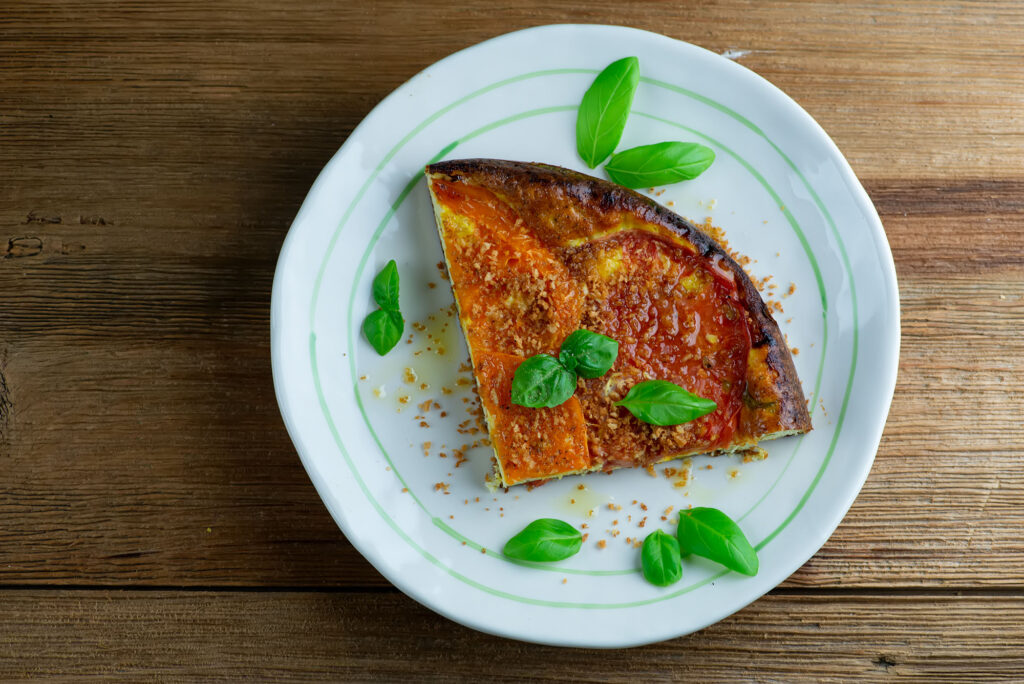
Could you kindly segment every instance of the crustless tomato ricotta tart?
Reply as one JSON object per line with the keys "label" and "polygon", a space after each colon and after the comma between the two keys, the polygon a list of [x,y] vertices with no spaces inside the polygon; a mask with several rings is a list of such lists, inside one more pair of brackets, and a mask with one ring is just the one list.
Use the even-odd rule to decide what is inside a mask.
{"label": "crustless tomato ricotta tart", "polygon": [[[810,431],[811,422],[792,358],[766,305],[743,269],[711,238],[684,219],[650,199],[618,185],[555,166],[485,159],[468,159],[432,164],[426,169],[436,220],[496,459],[493,486],[506,486],[581,473],[649,465],[694,454],[758,451],[760,441]],[[619,341],[619,353],[611,371],[599,378],[579,378],[575,395],[554,408],[529,408],[512,403],[510,389],[516,367],[532,354],[556,353],[564,339],[579,328],[599,333]],[[717,404],[712,413],[679,425],[661,426],[639,421],[626,408],[614,406],[637,382],[665,379]]]}

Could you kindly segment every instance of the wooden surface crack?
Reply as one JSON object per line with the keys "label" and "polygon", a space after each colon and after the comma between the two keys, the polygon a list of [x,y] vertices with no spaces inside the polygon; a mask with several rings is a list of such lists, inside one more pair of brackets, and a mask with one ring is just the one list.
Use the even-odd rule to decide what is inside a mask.
{"label": "wooden surface crack", "polygon": [[43,242],[39,237],[29,236],[22,236],[10,238],[3,256],[6,259],[28,257],[35,256],[42,251]]}
{"label": "wooden surface crack", "polygon": [[10,433],[13,416],[14,405],[11,390],[6,375],[7,359],[8,353],[6,348],[1,348],[0,353],[0,460],[9,455],[10,441]]}

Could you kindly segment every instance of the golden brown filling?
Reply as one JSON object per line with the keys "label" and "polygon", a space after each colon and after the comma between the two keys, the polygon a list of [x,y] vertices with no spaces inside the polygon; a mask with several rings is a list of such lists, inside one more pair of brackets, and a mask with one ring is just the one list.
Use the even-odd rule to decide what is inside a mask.
{"label": "golden brown filling", "polygon": [[[590,468],[646,465],[674,456],[722,448],[734,441],[740,422],[752,336],[732,272],[696,254],[693,246],[658,225],[637,223],[633,216],[612,217],[584,234],[566,228],[579,222],[574,218],[523,216],[494,193],[472,184],[432,178],[434,194],[445,209],[442,216],[445,250],[483,401],[491,415],[494,444],[508,484]],[[528,409],[510,404],[509,385],[516,366],[526,357],[541,352],[556,354],[563,339],[580,327],[618,339],[621,349],[612,370],[601,378],[581,380],[576,396],[558,409]],[[634,384],[646,379],[666,379],[719,404],[716,412],[673,428],[642,423],[622,408],[613,406]]]}

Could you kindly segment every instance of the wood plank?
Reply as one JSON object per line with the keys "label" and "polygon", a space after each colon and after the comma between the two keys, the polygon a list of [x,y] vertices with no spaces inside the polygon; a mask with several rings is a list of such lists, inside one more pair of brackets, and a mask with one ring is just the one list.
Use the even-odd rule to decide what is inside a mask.
{"label": "wood plank", "polygon": [[903,299],[903,351],[896,400],[873,473],[858,502],[829,544],[789,581],[791,586],[1024,587],[1023,478],[1018,463],[1024,430],[1019,411],[1024,373],[1024,119],[1015,115],[1024,103],[1024,7],[1003,3],[803,3],[629,4],[607,0],[541,12],[533,2],[490,3],[474,0],[424,13],[407,1],[374,8],[318,2],[283,9],[279,2],[18,3],[0,18],[1,167],[6,181],[0,200],[0,514],[19,523],[0,530],[0,583],[381,587],[383,581],[342,538],[313,492],[281,427],[271,386],[266,338],[269,289],[277,251],[297,207],[321,166],[378,99],[418,70],[453,50],[516,27],[561,21],[619,22],[656,30],[714,49],[749,51],[738,59],[785,89],[821,121],[851,160],[881,210],[896,260]]}
{"label": "wood plank", "polygon": [[[100,251],[87,266],[69,267],[80,256],[46,252],[17,260],[29,264],[10,283],[7,307],[0,317],[14,334],[6,343],[5,375],[13,413],[7,433],[11,448],[0,511],[19,520],[19,526],[0,531],[0,581],[132,583],[163,585],[381,585],[384,581],[346,544],[317,499],[282,429],[271,384],[265,335],[269,278],[254,265],[233,287],[226,255],[213,255],[203,270],[181,257],[135,247],[128,253]],[[789,581],[793,586],[1024,586],[1024,549],[1018,533],[1024,523],[1024,473],[1016,466],[1024,433],[1018,411],[1024,367],[1024,283],[1006,278],[1019,271],[1022,254],[1012,217],[963,248],[979,257],[957,261],[943,245],[956,234],[959,219],[929,216],[904,218],[886,215],[901,276],[904,336],[899,386],[875,468],[854,508],[829,544]],[[116,274],[91,283],[88,273]]]}
{"label": "wood plank", "polygon": [[891,595],[770,595],[720,623],[694,635],[631,650],[563,649],[520,643],[475,632],[440,617],[397,593],[263,593],[88,591],[4,591],[0,597],[6,609],[0,613],[0,677],[6,679],[45,676],[187,679],[228,678],[365,680],[375,678],[393,681],[428,678],[449,681],[571,680],[576,681],[731,681],[753,679],[760,681],[844,681],[900,677],[978,681],[1019,676],[1024,669],[1024,603],[1021,597],[920,595],[895,600]]}
{"label": "wood plank", "polygon": [[[396,2],[381,8],[310,4],[285,13],[268,1],[256,3],[178,2],[157,6],[134,2],[105,7],[21,3],[4,17],[13,39],[4,41],[0,73],[19,86],[13,106],[5,107],[4,120],[18,132],[0,153],[37,162],[17,169],[18,174],[51,173],[71,163],[80,185],[137,171],[140,154],[168,183],[251,172],[251,165],[278,165],[285,174],[303,163],[295,157],[312,148],[330,152],[381,97],[414,73],[453,51],[515,27],[557,22],[598,21],[638,26],[694,42],[715,51],[742,51],[741,61],[784,89],[821,121],[863,176],[917,177],[941,168],[947,178],[1021,178],[1024,167],[1024,120],[1010,115],[1024,104],[1024,76],[1018,62],[1024,51],[1024,9],[1017,4],[976,2],[953,9],[943,2],[891,3],[804,3],[796,12],[788,2],[728,2],[690,6],[625,4],[604,0],[583,10],[550,8],[539,14],[533,2],[514,2],[499,10],[484,0],[432,8],[428,18],[411,3]],[[243,153],[250,165],[237,164]]]}

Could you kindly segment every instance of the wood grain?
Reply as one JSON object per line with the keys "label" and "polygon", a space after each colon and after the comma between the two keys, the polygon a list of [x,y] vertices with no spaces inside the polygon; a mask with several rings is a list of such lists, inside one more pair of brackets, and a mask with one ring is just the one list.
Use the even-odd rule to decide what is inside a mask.
{"label": "wood grain", "polygon": [[[384,581],[344,541],[313,492],[281,427],[271,384],[266,334],[271,260],[260,266],[220,257],[249,274],[238,279],[211,259],[166,256],[145,248],[145,232],[126,258],[117,249],[94,256],[64,255],[46,239],[39,255],[17,259],[23,278],[46,283],[47,297],[25,287],[10,287],[16,306],[1,314],[18,336],[4,366],[14,411],[8,433],[12,445],[0,513],[18,520],[18,526],[0,529],[0,578],[6,582],[126,582],[166,585],[380,586]],[[951,257],[949,246],[962,237],[962,217],[893,215],[882,205],[900,277],[903,314],[902,362],[896,396],[876,464],[860,497],[836,535],[790,582],[802,586],[1024,586],[1024,506],[1024,474],[1018,466],[1024,427],[1020,419],[1024,350],[1024,282],[1019,278],[1024,252],[1020,213],[1001,217]],[[908,207],[921,191],[910,189]]]}
{"label": "wood grain", "polygon": [[[530,664],[523,677],[585,672],[593,679],[863,677],[902,675],[956,679],[1024,675],[1020,625],[1024,592],[1024,451],[1024,8],[1014,2],[587,2],[552,8],[532,0],[423,6],[407,0],[378,4],[248,1],[8,2],[0,17],[0,556],[0,677],[54,674],[136,677],[415,678],[434,671],[468,679],[503,658]],[[281,425],[271,382],[267,333],[271,280],[279,246],[305,193],[323,164],[378,101],[411,75],[453,51],[516,28],[562,21],[635,25],[726,52],[785,90],[819,121],[845,153],[880,211],[893,252],[901,290],[903,331],[899,382],[882,444],[865,489],[832,539],[774,595],[695,637],[613,655],[605,672],[588,669],[584,654],[512,644],[453,626],[398,595],[345,541],[314,492]],[[148,588],[135,593],[94,588]]]}
{"label": "wood grain", "polygon": [[368,680],[509,681],[679,681],[697,676],[703,681],[875,680],[891,677],[950,681],[969,673],[972,682],[1012,677],[1024,667],[1024,599],[999,596],[953,597],[862,595],[772,595],[701,633],[627,651],[570,650],[519,643],[469,630],[434,614],[401,595],[389,593],[263,593],[88,591],[27,591],[16,594],[0,616],[0,678],[51,676],[181,679]]}

